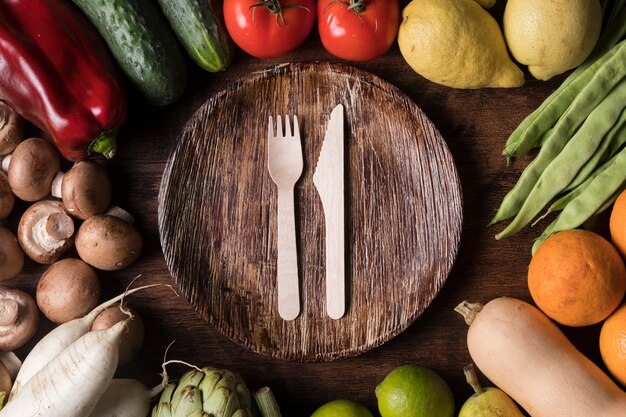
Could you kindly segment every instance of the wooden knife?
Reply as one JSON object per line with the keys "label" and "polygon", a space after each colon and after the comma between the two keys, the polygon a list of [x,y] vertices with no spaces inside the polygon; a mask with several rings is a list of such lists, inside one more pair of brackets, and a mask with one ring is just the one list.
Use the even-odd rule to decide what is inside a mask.
{"label": "wooden knife", "polygon": [[332,111],[313,177],[313,181],[321,200],[324,211],[325,227],[326,292],[327,314],[334,319],[340,319],[345,314],[345,269],[344,186],[344,110],[343,105],[339,104]]}

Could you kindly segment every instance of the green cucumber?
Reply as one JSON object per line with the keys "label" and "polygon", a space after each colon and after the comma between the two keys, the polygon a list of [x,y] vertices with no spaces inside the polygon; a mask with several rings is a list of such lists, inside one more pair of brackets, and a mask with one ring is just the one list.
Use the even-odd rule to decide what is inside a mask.
{"label": "green cucumber", "polygon": [[169,104],[177,100],[182,94],[186,86],[187,72],[184,56],[169,26],[156,5],[149,0],[72,0],[83,12],[101,34],[122,70],[150,104],[159,106]]}
{"label": "green cucumber", "polygon": [[215,10],[211,0],[157,0],[164,14],[169,21],[180,42],[185,48],[189,56],[202,68],[211,72],[217,72],[225,69],[232,62],[234,46],[227,32],[222,17],[221,10]]}

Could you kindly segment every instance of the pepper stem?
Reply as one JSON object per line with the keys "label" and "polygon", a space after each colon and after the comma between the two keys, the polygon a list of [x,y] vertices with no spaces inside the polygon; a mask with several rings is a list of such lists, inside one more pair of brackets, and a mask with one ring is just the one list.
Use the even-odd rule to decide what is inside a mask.
{"label": "pepper stem", "polygon": [[92,141],[88,147],[88,154],[97,153],[102,154],[105,158],[110,159],[114,157],[117,149],[116,139],[115,132],[109,131],[105,132],[102,132]]}
{"label": "pepper stem", "polygon": [[281,417],[281,413],[279,407],[273,394],[270,388],[266,386],[258,390],[254,395],[257,404],[262,417]]}

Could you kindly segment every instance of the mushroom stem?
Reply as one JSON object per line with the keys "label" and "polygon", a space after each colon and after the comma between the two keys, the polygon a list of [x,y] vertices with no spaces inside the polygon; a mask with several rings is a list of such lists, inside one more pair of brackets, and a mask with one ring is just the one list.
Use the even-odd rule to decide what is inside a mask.
{"label": "mushroom stem", "polygon": [[70,238],[74,233],[74,224],[71,218],[66,214],[62,212],[57,212],[49,215],[46,221],[46,231],[53,239],[58,240],[64,240]]}
{"label": "mushroom stem", "polygon": [[6,327],[14,325],[18,320],[20,311],[20,307],[18,303],[15,299],[2,299],[0,302],[0,327]]}
{"label": "mushroom stem", "polygon": [[44,264],[52,264],[62,256],[73,244],[74,223],[72,219],[64,209],[61,201],[50,199],[45,199],[32,204],[23,214],[19,223],[17,236],[20,244],[26,254],[36,262]]}
{"label": "mushroom stem", "polygon": [[63,178],[65,177],[65,173],[62,171],[58,171],[58,172],[52,182],[51,189],[51,195],[57,198],[62,198],[62,188]]}
{"label": "mushroom stem", "polygon": [[104,214],[119,218],[119,219],[123,220],[132,225],[132,223],[133,225],[135,220],[133,216],[128,212],[120,207],[116,206],[110,206],[106,211]]}
{"label": "mushroom stem", "polygon": [[3,172],[8,173],[10,163],[12,158],[12,154],[9,154],[1,158],[2,159],[1,168]]}
{"label": "mushroom stem", "polygon": [[[73,221],[66,215],[62,213],[53,213],[38,220],[35,224],[32,229],[33,236],[36,242],[46,251],[51,252],[63,246],[67,238],[71,237],[74,231]],[[69,233],[70,227],[71,229],[71,233]]]}

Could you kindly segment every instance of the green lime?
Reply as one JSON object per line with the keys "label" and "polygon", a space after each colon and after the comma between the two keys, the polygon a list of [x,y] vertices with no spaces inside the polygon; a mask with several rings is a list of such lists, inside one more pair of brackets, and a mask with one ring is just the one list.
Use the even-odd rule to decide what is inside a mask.
{"label": "green lime", "polygon": [[413,365],[405,365],[392,370],[376,388],[375,393],[378,400],[379,411],[382,417],[453,417],[455,409],[453,394],[447,383],[436,373],[429,369]]}
{"label": "green lime", "polygon": [[370,411],[362,405],[356,402],[348,400],[335,400],[327,403],[318,408],[310,417],[373,417]]}

